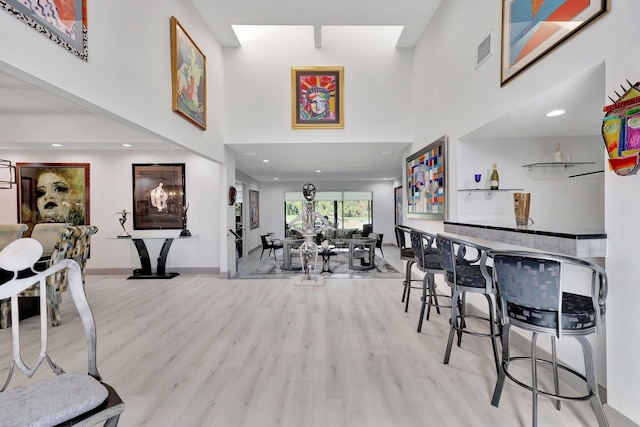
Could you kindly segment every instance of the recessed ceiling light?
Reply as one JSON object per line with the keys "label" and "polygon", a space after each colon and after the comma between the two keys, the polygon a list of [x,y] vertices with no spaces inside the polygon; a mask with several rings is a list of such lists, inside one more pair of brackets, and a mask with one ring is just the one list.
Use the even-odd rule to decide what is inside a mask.
{"label": "recessed ceiling light", "polygon": [[274,178],[273,179],[277,181],[278,180],[280,179],[276,177]]}
{"label": "recessed ceiling light", "polygon": [[269,161],[270,160],[266,159],[261,160],[265,163],[269,163]]}
{"label": "recessed ceiling light", "polygon": [[559,116],[565,114],[565,110],[559,109],[555,110],[553,110],[547,113],[546,116],[549,117]]}
{"label": "recessed ceiling light", "polygon": [[125,147],[131,147],[131,144],[123,143],[122,146]]}
{"label": "recessed ceiling light", "polygon": [[54,143],[50,144],[55,147],[62,147],[62,144]]}
{"label": "recessed ceiling light", "polygon": [[314,172],[318,173],[321,173],[321,170],[317,170]]}

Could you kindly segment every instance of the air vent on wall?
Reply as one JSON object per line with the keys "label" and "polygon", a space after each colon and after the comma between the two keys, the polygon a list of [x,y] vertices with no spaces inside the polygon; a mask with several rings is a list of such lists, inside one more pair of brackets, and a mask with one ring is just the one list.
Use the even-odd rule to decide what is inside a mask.
{"label": "air vent on wall", "polygon": [[489,33],[482,41],[477,47],[476,68],[477,68],[490,56],[491,52],[491,33]]}

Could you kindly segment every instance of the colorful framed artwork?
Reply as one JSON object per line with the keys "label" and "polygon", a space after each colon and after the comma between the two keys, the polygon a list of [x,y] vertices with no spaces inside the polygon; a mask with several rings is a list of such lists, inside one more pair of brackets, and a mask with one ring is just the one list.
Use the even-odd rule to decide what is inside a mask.
{"label": "colorful framed artwork", "polygon": [[170,17],[171,41],[172,107],[174,111],[202,129],[206,131],[206,57],[180,24],[174,16]]}
{"label": "colorful framed artwork", "polygon": [[162,229],[183,229],[184,223],[183,208],[185,204],[185,164],[132,164],[133,200],[133,230]]}
{"label": "colorful framed artwork", "polygon": [[90,191],[90,167],[88,163],[16,163],[16,171],[18,210],[18,223],[23,223],[29,226],[29,235],[35,224],[51,222],[56,223],[69,223],[75,225],[90,225],[89,195]]}
{"label": "colorful framed artwork", "polygon": [[260,223],[259,218],[259,192],[254,190],[249,190],[249,215],[250,229],[254,229],[259,227]]}
{"label": "colorful framed artwork", "polygon": [[426,147],[408,157],[406,161],[407,217],[437,220],[446,220],[447,211],[446,206],[447,198],[446,194],[447,176],[447,136],[442,136]]}
{"label": "colorful framed artwork", "polygon": [[501,86],[503,86],[520,73],[540,59],[606,12],[608,7],[607,0],[502,0],[502,51]]}
{"label": "colorful framed artwork", "polygon": [[57,0],[0,0],[0,7],[48,38],[85,61],[88,60],[87,25],[87,13],[86,0],[67,0],[63,1]]}
{"label": "colorful framed artwork", "polygon": [[343,77],[344,67],[291,67],[292,93],[292,128],[314,128],[337,129],[344,128],[343,87]]}
{"label": "colorful framed artwork", "polygon": [[403,225],[403,201],[402,186],[394,187],[394,211],[395,225]]}

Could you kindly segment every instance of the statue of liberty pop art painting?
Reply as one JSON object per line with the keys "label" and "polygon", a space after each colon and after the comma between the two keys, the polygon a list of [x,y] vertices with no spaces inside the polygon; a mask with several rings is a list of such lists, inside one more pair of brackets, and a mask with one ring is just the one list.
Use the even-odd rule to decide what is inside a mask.
{"label": "statue of liberty pop art painting", "polygon": [[343,67],[292,67],[292,128],[344,128],[343,111]]}

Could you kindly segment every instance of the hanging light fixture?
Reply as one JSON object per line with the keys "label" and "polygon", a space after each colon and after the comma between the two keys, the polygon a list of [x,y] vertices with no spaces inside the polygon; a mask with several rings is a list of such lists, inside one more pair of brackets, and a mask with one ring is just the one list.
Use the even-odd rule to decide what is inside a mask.
{"label": "hanging light fixture", "polygon": [[11,161],[2,159],[0,159],[0,189],[12,189],[16,182],[16,177],[15,166],[11,164]]}

